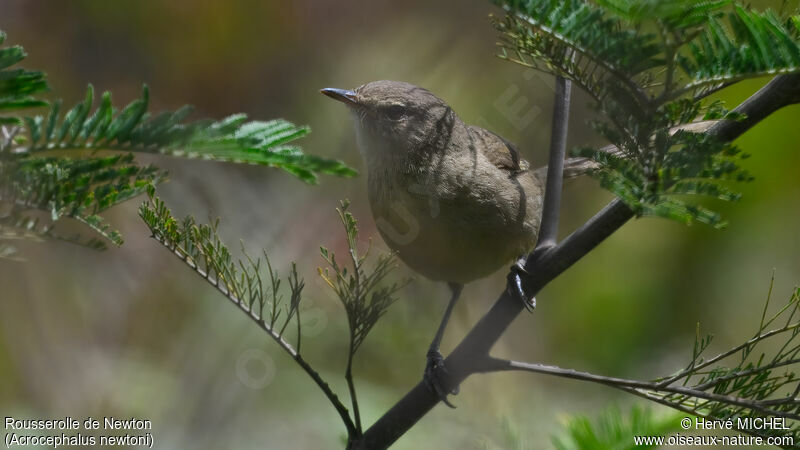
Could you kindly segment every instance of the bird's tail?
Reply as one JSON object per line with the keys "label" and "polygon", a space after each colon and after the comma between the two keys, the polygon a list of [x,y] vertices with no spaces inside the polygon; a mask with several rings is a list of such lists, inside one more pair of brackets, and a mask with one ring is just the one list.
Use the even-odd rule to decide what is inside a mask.
{"label": "bird's tail", "polygon": [[[574,178],[588,173],[594,169],[599,168],[599,164],[595,161],[591,159],[582,157],[576,157],[572,158],[569,158],[564,161],[564,170],[563,175],[565,179]],[[613,146],[614,153],[622,153],[619,149]]]}
{"label": "bird's tail", "polygon": [[[586,174],[592,170],[600,167],[598,163],[592,159],[580,157],[569,158],[564,161],[564,178],[574,178]],[[688,124],[671,129],[669,133],[673,134],[679,131],[689,131],[697,133],[701,133],[707,131],[718,120],[709,120]],[[617,156],[621,156],[624,154],[620,149],[613,145],[609,145],[600,149],[600,151]],[[547,166],[535,170],[542,178],[546,177]]]}

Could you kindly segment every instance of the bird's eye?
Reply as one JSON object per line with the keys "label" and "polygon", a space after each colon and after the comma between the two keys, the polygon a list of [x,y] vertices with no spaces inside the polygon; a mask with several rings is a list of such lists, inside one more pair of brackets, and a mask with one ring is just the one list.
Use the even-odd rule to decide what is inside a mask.
{"label": "bird's eye", "polygon": [[406,111],[404,107],[401,105],[394,104],[396,105],[390,105],[387,109],[386,107],[385,113],[388,119],[395,121],[402,119],[405,115]]}

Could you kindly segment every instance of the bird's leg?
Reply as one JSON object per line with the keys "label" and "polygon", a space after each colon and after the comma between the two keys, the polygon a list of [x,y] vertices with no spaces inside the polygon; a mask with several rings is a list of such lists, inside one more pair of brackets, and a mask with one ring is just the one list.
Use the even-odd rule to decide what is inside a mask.
{"label": "bird's leg", "polygon": [[438,396],[448,407],[455,408],[447,399],[448,394],[456,395],[459,391],[458,386],[450,387],[448,376],[440,350],[440,344],[444,334],[445,329],[455,305],[460,296],[463,285],[455,283],[448,283],[451,291],[451,297],[444,314],[436,334],[429,348],[427,355],[427,361],[423,379],[427,387]]}
{"label": "bird's leg", "polygon": [[526,293],[525,284],[525,279],[531,275],[525,270],[526,257],[521,257],[511,266],[509,274],[508,273],[507,287],[509,294],[521,301],[527,310],[532,313],[536,306],[536,300],[535,296],[530,296]]}

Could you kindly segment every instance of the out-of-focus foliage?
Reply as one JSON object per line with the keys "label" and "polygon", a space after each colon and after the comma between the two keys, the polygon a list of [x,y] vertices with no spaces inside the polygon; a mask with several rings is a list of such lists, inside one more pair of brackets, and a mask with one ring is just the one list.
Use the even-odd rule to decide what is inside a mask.
{"label": "out-of-focus foliage", "polygon": [[[60,114],[61,101],[54,102],[46,115],[22,116],[21,110],[48,105],[37,96],[47,89],[44,73],[12,67],[27,56],[20,46],[0,48],[0,124],[2,131],[0,138],[0,257],[8,258],[17,253],[10,242],[14,239],[61,238],[97,249],[105,248],[107,241],[119,246],[123,241],[120,233],[109,226],[99,214],[111,207],[143,193],[148,185],[159,183],[166,179],[166,172],[151,165],[142,165],[135,161],[131,152],[155,153],[239,163],[259,164],[282,169],[309,183],[317,182],[317,174],[352,176],[355,172],[339,161],[305,154],[291,142],[309,133],[308,127],[299,127],[285,120],[247,121],[246,115],[238,114],[219,121],[205,120],[186,122],[191,109],[188,105],[173,112],[163,112],[151,117],[149,111],[149,91],[145,86],[141,98],[133,101],[120,111],[113,107],[110,92],[105,92],[99,105],[93,112],[94,90],[90,84],[84,100],[64,114]],[[55,230],[61,218],[72,218],[96,233],[86,238],[79,233],[64,234]],[[95,154],[73,157],[68,154],[87,149],[96,151],[123,151],[122,155],[105,156]],[[0,45],[6,37],[0,34]]]}
{"label": "out-of-focus foliage", "polygon": [[656,418],[652,410],[634,406],[626,417],[617,409],[611,409],[594,419],[582,416],[577,416],[570,419],[562,436],[553,436],[553,445],[558,450],[600,450],[615,449],[620,450],[627,449],[632,450],[644,448],[659,448],[655,445],[635,445],[634,437],[665,436],[679,430],[679,416],[671,415]]}
{"label": "out-of-focus foliage", "polygon": [[[99,214],[113,206],[143,193],[147,185],[161,182],[166,174],[151,165],[138,165],[131,154],[75,159],[49,156],[14,158],[1,165],[15,172],[6,177],[5,195],[0,196],[0,201],[12,203],[12,211],[6,219],[20,228],[37,233],[43,237],[63,237],[55,233],[54,226],[61,218],[69,217],[85,224],[102,237],[117,245],[122,245],[122,236],[107,225]],[[85,240],[77,233],[71,240],[99,249],[105,248],[105,242],[91,237]],[[37,210],[49,213],[49,217],[33,217],[25,215]]]}
{"label": "out-of-focus foliage", "polygon": [[653,1],[621,0],[587,1],[507,0],[498,2],[507,10],[506,18],[493,22],[501,35],[501,57],[534,68],[563,76],[574,81],[593,97],[601,119],[593,123],[594,129],[622,151],[617,156],[584,147],[576,153],[599,162],[599,168],[593,172],[603,186],[615,194],[639,215],[655,215],[688,223],[695,220],[719,227],[726,225],[719,214],[694,202],[686,202],[687,196],[700,195],[727,201],[738,200],[739,194],[731,189],[730,182],[751,180],[751,176],[741,168],[741,159],[745,157],[736,146],[686,126],[701,119],[740,120],[740,116],[729,113],[719,101],[703,101],[709,94],[747,78],[800,71],[800,41],[791,17],[768,10],[760,12],[727,0],[699,2],[688,0]]}

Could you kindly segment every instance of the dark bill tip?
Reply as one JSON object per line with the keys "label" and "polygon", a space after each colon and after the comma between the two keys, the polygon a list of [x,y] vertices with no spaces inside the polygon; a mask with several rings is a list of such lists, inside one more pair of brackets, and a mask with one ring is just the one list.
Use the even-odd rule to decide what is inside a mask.
{"label": "dark bill tip", "polygon": [[325,88],[320,90],[321,93],[335,100],[340,101],[346,104],[351,105],[357,105],[356,93],[352,91],[348,90],[332,88]]}

